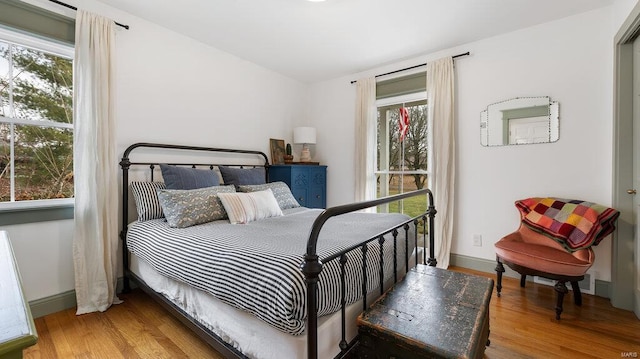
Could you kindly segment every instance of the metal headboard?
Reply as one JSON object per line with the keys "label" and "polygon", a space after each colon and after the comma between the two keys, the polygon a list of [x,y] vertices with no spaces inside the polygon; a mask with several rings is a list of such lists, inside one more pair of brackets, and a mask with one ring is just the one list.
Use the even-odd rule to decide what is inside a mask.
{"label": "metal headboard", "polygon": [[[151,179],[153,182],[153,175],[155,166],[162,164],[195,166],[207,166],[211,169],[218,166],[243,167],[264,167],[267,178],[268,176],[269,161],[266,154],[260,151],[204,147],[168,144],[148,143],[136,143],[129,146],[124,152],[121,160],[119,163],[122,170],[122,227],[119,235],[123,245],[123,269],[125,273],[124,278],[124,287],[123,292],[128,293],[130,289],[129,277],[125,274],[129,269],[129,257],[126,245],[126,235],[129,218],[129,197],[128,193],[129,177],[129,171],[132,166],[148,166],[151,171]],[[133,151],[140,148],[148,148],[165,149],[196,152],[227,153],[238,154],[239,161],[244,163],[200,163],[186,162],[172,163],[158,161],[150,162],[132,162],[129,157]],[[250,160],[256,161],[256,159],[260,159],[264,160],[264,164],[249,164]]]}

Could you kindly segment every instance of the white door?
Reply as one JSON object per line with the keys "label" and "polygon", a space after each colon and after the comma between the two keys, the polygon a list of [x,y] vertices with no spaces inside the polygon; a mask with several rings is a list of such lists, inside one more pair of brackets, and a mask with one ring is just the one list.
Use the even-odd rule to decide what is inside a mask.
{"label": "white door", "polygon": [[627,310],[633,310],[640,319],[640,228],[640,154],[640,45],[637,39],[640,29],[640,2],[633,9],[614,38],[615,45],[614,98],[614,166],[613,206],[621,211],[621,215],[617,223],[612,250],[612,265],[610,294],[612,306]]}
{"label": "white door", "polygon": [[640,318],[640,231],[638,227],[640,223],[640,192],[640,175],[640,37],[633,42],[633,132],[633,188],[636,192],[633,205],[634,211],[634,217],[636,218],[635,227],[635,299],[634,311],[636,316]]}
{"label": "white door", "polygon": [[525,144],[549,142],[549,117],[545,116],[541,116],[539,117],[535,117],[511,119],[509,121],[509,144]]}

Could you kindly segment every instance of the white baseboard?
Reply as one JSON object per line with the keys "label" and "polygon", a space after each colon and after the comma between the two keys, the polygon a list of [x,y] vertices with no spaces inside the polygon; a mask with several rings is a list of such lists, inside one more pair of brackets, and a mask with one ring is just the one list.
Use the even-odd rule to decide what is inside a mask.
{"label": "white baseboard", "polygon": [[38,318],[53,313],[76,307],[76,299],[75,290],[72,290],[61,293],[29,302],[30,308],[33,318]]}
{"label": "white baseboard", "polygon": [[[50,314],[73,308],[77,306],[75,290],[71,290],[40,299],[30,301],[29,304],[33,318],[38,318]],[[121,276],[118,280],[116,289],[118,293],[122,290],[123,284],[123,279]],[[136,286],[132,286],[132,288]]]}
{"label": "white baseboard", "polygon": [[[450,264],[456,266],[480,271],[488,273],[495,273],[496,261],[455,254],[451,254],[450,259]],[[589,292],[582,290],[582,292],[606,298],[610,298],[610,282],[595,279],[591,285],[591,279],[588,284]],[[505,271],[502,275],[515,278],[520,278],[520,274],[512,270],[505,265]],[[534,281],[534,277],[527,280]],[[595,273],[593,273],[592,278],[595,278]],[[581,283],[581,290],[584,284]]]}
{"label": "white baseboard", "polygon": [[[29,302],[32,315],[35,318],[76,307],[76,302],[75,289]],[[491,260],[484,259],[455,254],[451,254],[450,263],[455,266],[476,270],[488,273],[495,273],[496,262]],[[609,298],[610,282],[598,280],[594,280],[592,285],[593,293],[588,292],[583,289],[583,293],[595,294],[602,297]],[[505,266],[505,276],[516,278],[521,277],[518,273]],[[636,309],[636,314],[640,319],[640,289],[636,294],[636,299],[635,303]],[[117,285],[117,292],[121,291],[123,284],[123,278],[119,278]]]}
{"label": "white baseboard", "polygon": [[[596,290],[595,281],[595,276],[598,274],[594,273],[587,272],[583,281],[577,282],[582,293],[594,295]],[[536,283],[542,284],[550,286],[555,286],[556,281],[541,277],[535,276],[533,281]],[[568,290],[573,290],[572,286],[568,285]]]}

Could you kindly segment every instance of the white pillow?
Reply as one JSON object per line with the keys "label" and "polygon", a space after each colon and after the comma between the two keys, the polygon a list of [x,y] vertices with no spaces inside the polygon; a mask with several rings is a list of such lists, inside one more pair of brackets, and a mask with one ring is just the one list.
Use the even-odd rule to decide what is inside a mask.
{"label": "white pillow", "polygon": [[271,189],[266,189],[268,190],[246,193],[218,193],[218,196],[222,203],[232,224],[243,224],[271,217],[282,216],[283,214],[277,201]]}

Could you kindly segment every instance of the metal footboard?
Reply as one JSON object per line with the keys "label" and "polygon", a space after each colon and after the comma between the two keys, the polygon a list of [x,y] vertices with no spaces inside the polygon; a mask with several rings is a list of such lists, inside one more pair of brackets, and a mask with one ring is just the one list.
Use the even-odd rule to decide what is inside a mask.
{"label": "metal footboard", "polygon": [[422,223],[423,244],[426,234],[426,221],[429,220],[428,231],[429,258],[425,257],[427,252],[423,250],[423,262],[435,267],[437,263],[434,252],[434,220],[436,212],[432,193],[428,188],[411,192],[378,199],[339,206],[330,208],[323,211],[313,224],[307,243],[307,249],[301,268],[305,276],[307,292],[307,359],[317,359],[318,342],[317,333],[318,318],[316,293],[318,286],[318,279],[324,267],[317,254],[317,246],[319,234],[327,220],[333,217],[416,196],[426,195],[428,199],[427,211],[421,215],[409,220],[330,257],[324,259],[325,263],[339,259],[341,270],[341,287],[342,339],[339,344],[341,352],[337,357],[341,357],[347,354],[354,345],[357,339],[350,343],[346,341],[345,294],[345,276],[344,267],[347,261],[346,254],[359,248],[362,253],[362,267],[363,281],[362,290],[363,310],[367,309],[367,264],[366,257],[369,243],[378,239],[380,246],[380,294],[383,294],[384,242],[384,235],[392,233],[394,242],[394,282],[398,282],[397,273],[398,269],[397,256],[397,237],[399,228],[405,231],[405,273],[409,271],[408,236],[410,223],[415,226],[414,236],[415,246],[415,263],[418,263],[418,226]]}

